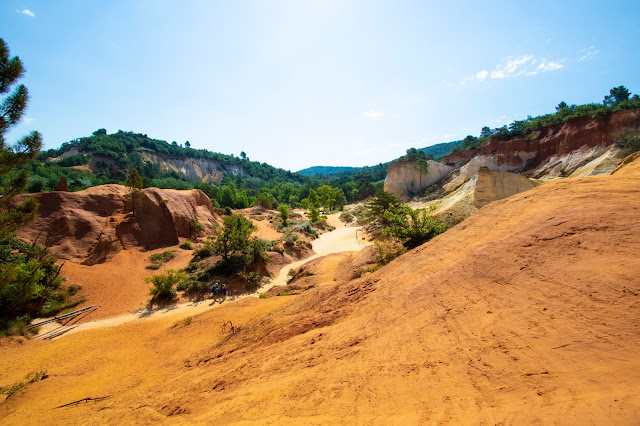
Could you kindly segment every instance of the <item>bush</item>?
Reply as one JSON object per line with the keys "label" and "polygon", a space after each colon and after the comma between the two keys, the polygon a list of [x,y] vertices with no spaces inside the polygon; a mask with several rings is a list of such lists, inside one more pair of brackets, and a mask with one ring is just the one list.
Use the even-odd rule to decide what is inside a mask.
{"label": "bush", "polygon": [[199,234],[204,231],[204,226],[195,218],[190,218],[188,221],[189,230],[191,237],[195,237]]}
{"label": "bush", "polygon": [[441,220],[428,214],[425,210],[421,209],[415,210],[408,206],[404,205],[390,207],[384,214],[384,219],[388,226],[383,229],[383,235],[394,237],[404,245],[407,249],[412,249],[430,240],[447,229]]}
{"label": "bush", "polygon": [[188,250],[193,250],[193,245],[191,241],[189,240],[185,240],[180,246],[181,249]]}
{"label": "bush", "polygon": [[67,293],[61,288],[64,278],[58,275],[60,267],[55,264],[56,258],[50,255],[47,249],[39,246],[25,243],[17,239],[13,234],[8,234],[0,242],[0,329],[5,333],[13,334],[13,330],[23,334],[22,327],[18,325],[24,321],[28,323],[31,318],[42,314],[42,310],[54,303],[63,304]]}
{"label": "bush", "polygon": [[622,150],[622,155],[626,156],[630,155],[636,152],[640,151],[640,134],[632,134],[634,135],[629,135],[624,138],[619,144]]}
{"label": "bush", "polygon": [[252,287],[258,287],[260,284],[262,280],[262,276],[257,272],[240,272],[239,274],[245,281],[247,286]]}
{"label": "bush", "polygon": [[200,281],[196,279],[189,277],[177,284],[176,288],[178,291],[193,292],[203,292],[210,291],[210,287],[208,281]]}
{"label": "bush", "polygon": [[289,296],[290,294],[288,290],[282,290],[281,292],[280,290],[279,296]]}
{"label": "bush", "polygon": [[385,212],[390,209],[395,208],[399,208],[402,204],[398,198],[394,194],[381,190],[376,193],[376,196],[367,203],[365,215],[366,219],[370,222],[376,222],[384,224],[388,224],[388,220],[385,216]]}
{"label": "bush", "polygon": [[348,223],[346,224],[353,222],[354,218],[354,215],[348,212],[342,212],[339,217],[339,219],[343,222]]}
{"label": "bush", "polygon": [[173,286],[178,285],[187,278],[181,271],[170,270],[163,274],[158,274],[148,278],[145,278],[145,282],[152,284],[150,291],[154,298],[157,298],[170,300],[175,298],[176,294],[176,290]]}
{"label": "bush", "polygon": [[379,265],[385,265],[391,262],[392,260],[406,252],[407,250],[404,246],[396,242],[382,242],[377,240],[375,241],[376,251],[376,260]]}
{"label": "bush", "polygon": [[186,317],[183,321],[185,325],[189,325],[192,321],[192,317],[191,316],[187,316],[189,317]]}
{"label": "bush", "polygon": [[267,293],[260,293],[259,296],[260,299],[264,299],[268,298],[268,297]]}
{"label": "bush", "polygon": [[288,246],[294,246],[299,237],[298,236],[297,234],[288,234],[285,239],[284,244]]}
{"label": "bush", "polygon": [[175,250],[171,250],[160,253],[157,253],[150,256],[150,261],[151,259],[152,264],[146,266],[146,269],[155,270],[159,269],[162,264],[172,259],[175,255]]}
{"label": "bush", "polygon": [[25,376],[25,381],[21,382],[16,382],[9,386],[5,387],[0,387],[0,394],[4,394],[8,397],[15,392],[28,384],[33,383],[37,381],[43,380],[48,377],[45,370],[41,370],[36,372],[31,373]]}

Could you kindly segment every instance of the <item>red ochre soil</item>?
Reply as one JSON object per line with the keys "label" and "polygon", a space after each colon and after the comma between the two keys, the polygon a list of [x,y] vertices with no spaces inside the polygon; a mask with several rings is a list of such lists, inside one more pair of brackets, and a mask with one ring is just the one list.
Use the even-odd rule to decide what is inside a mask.
{"label": "red ochre soil", "polygon": [[136,216],[132,215],[132,203],[129,189],[121,185],[110,184],[93,187],[77,192],[49,192],[24,195],[16,198],[35,197],[40,203],[40,217],[17,231],[18,238],[44,244],[58,257],[89,265],[103,263],[122,250],[128,250],[135,247],[151,249],[177,245],[180,241],[193,235],[188,221],[196,219],[209,234],[221,218],[213,209],[210,199],[200,190],[183,191],[166,189],[147,188],[136,193]]}
{"label": "red ochre soil", "polygon": [[582,118],[563,123],[547,126],[531,134],[532,138],[524,138],[518,137],[505,141],[492,140],[487,144],[475,150],[455,152],[439,160],[445,164],[461,166],[477,155],[494,156],[496,164],[516,168],[520,171],[530,170],[542,163],[551,156],[558,154],[567,154],[582,147],[610,146],[627,134],[637,133],[640,126],[640,110],[615,111],[604,119],[598,118]]}
{"label": "red ochre soil", "polygon": [[[378,270],[359,279],[314,287],[297,296],[244,299],[195,316],[188,326],[177,316],[79,332],[51,342],[3,339],[1,346],[0,385],[7,386],[31,372],[46,369],[48,378],[26,385],[0,404],[1,424],[126,424],[155,422],[201,424],[255,423],[268,424],[386,423],[405,424],[528,424],[532,423],[597,424],[633,424],[640,418],[640,237],[640,161],[634,161],[611,175],[555,181],[488,205],[457,226]],[[99,397],[108,398],[55,408],[74,401]],[[232,321],[236,332],[221,328],[225,321]]]}

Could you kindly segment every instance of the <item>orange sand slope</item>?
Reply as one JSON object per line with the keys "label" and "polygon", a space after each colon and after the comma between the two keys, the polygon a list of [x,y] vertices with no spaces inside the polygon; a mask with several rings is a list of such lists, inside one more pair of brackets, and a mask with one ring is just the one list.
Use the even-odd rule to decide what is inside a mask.
{"label": "orange sand slope", "polygon": [[[3,343],[0,352],[5,361],[0,367],[0,385],[5,386],[33,371],[47,369],[49,377],[20,389],[0,405],[1,424],[58,424],[67,422],[91,424],[149,422],[217,424],[255,422],[274,424],[377,423],[446,423],[519,424],[537,422],[578,424],[635,423],[640,416],[640,261],[640,161],[635,161],[612,175],[551,182],[487,206],[455,228],[377,271],[357,280],[316,287],[298,296],[243,300],[197,315],[188,326],[178,318],[143,322],[73,334],[53,342]],[[241,327],[234,333],[220,329],[226,319]],[[54,408],[84,398],[107,397],[101,400]]]}

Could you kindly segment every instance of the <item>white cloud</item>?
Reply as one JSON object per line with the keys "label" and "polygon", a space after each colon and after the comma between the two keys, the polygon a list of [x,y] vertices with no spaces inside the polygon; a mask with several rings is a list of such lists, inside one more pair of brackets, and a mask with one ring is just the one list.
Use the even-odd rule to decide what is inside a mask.
{"label": "white cloud", "polygon": [[34,17],[35,17],[35,15],[31,10],[27,9],[22,9],[24,10],[16,10],[16,12],[27,16]]}
{"label": "white cloud", "polygon": [[563,67],[562,63],[558,61],[549,61],[545,59],[539,61],[533,54],[527,54],[517,57],[509,57],[505,58],[505,62],[496,65],[494,70],[490,71],[484,70],[477,72],[474,76],[467,77],[460,82],[457,86],[465,86],[474,81],[483,81],[487,79],[502,79],[523,76],[532,76],[542,72],[552,71],[557,70]]}
{"label": "white cloud", "polygon": [[380,111],[376,111],[372,109],[362,114],[363,115],[369,119],[373,120],[377,120],[379,118],[384,115],[384,113]]}
{"label": "white cloud", "polygon": [[538,67],[539,72],[544,72],[557,70],[563,67],[563,65],[557,62],[550,61],[548,62],[543,61]]}
{"label": "white cloud", "polygon": [[581,51],[585,53],[578,59],[581,61],[592,59],[592,58],[600,53],[600,50],[595,47],[597,46],[591,46]]}

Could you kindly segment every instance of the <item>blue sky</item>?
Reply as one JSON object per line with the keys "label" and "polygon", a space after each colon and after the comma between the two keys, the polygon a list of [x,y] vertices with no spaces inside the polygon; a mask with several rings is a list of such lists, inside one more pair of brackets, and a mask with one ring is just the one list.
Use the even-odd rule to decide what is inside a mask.
{"label": "blue sky", "polygon": [[188,140],[193,147],[237,155],[244,150],[251,159],[294,171],[314,165],[364,166],[386,162],[403,154],[410,146],[418,148],[479,134],[481,126],[497,127],[528,116],[551,112],[560,101],[576,104],[601,101],[613,86],[624,85],[634,93],[640,93],[640,59],[637,46],[640,35],[640,1],[436,1],[171,1],[5,0],[0,3],[0,35],[28,70],[22,81],[30,90],[31,98],[25,121],[9,135],[14,140],[30,130],[42,131],[47,149],[105,127],[109,133],[122,129],[181,144]]}

